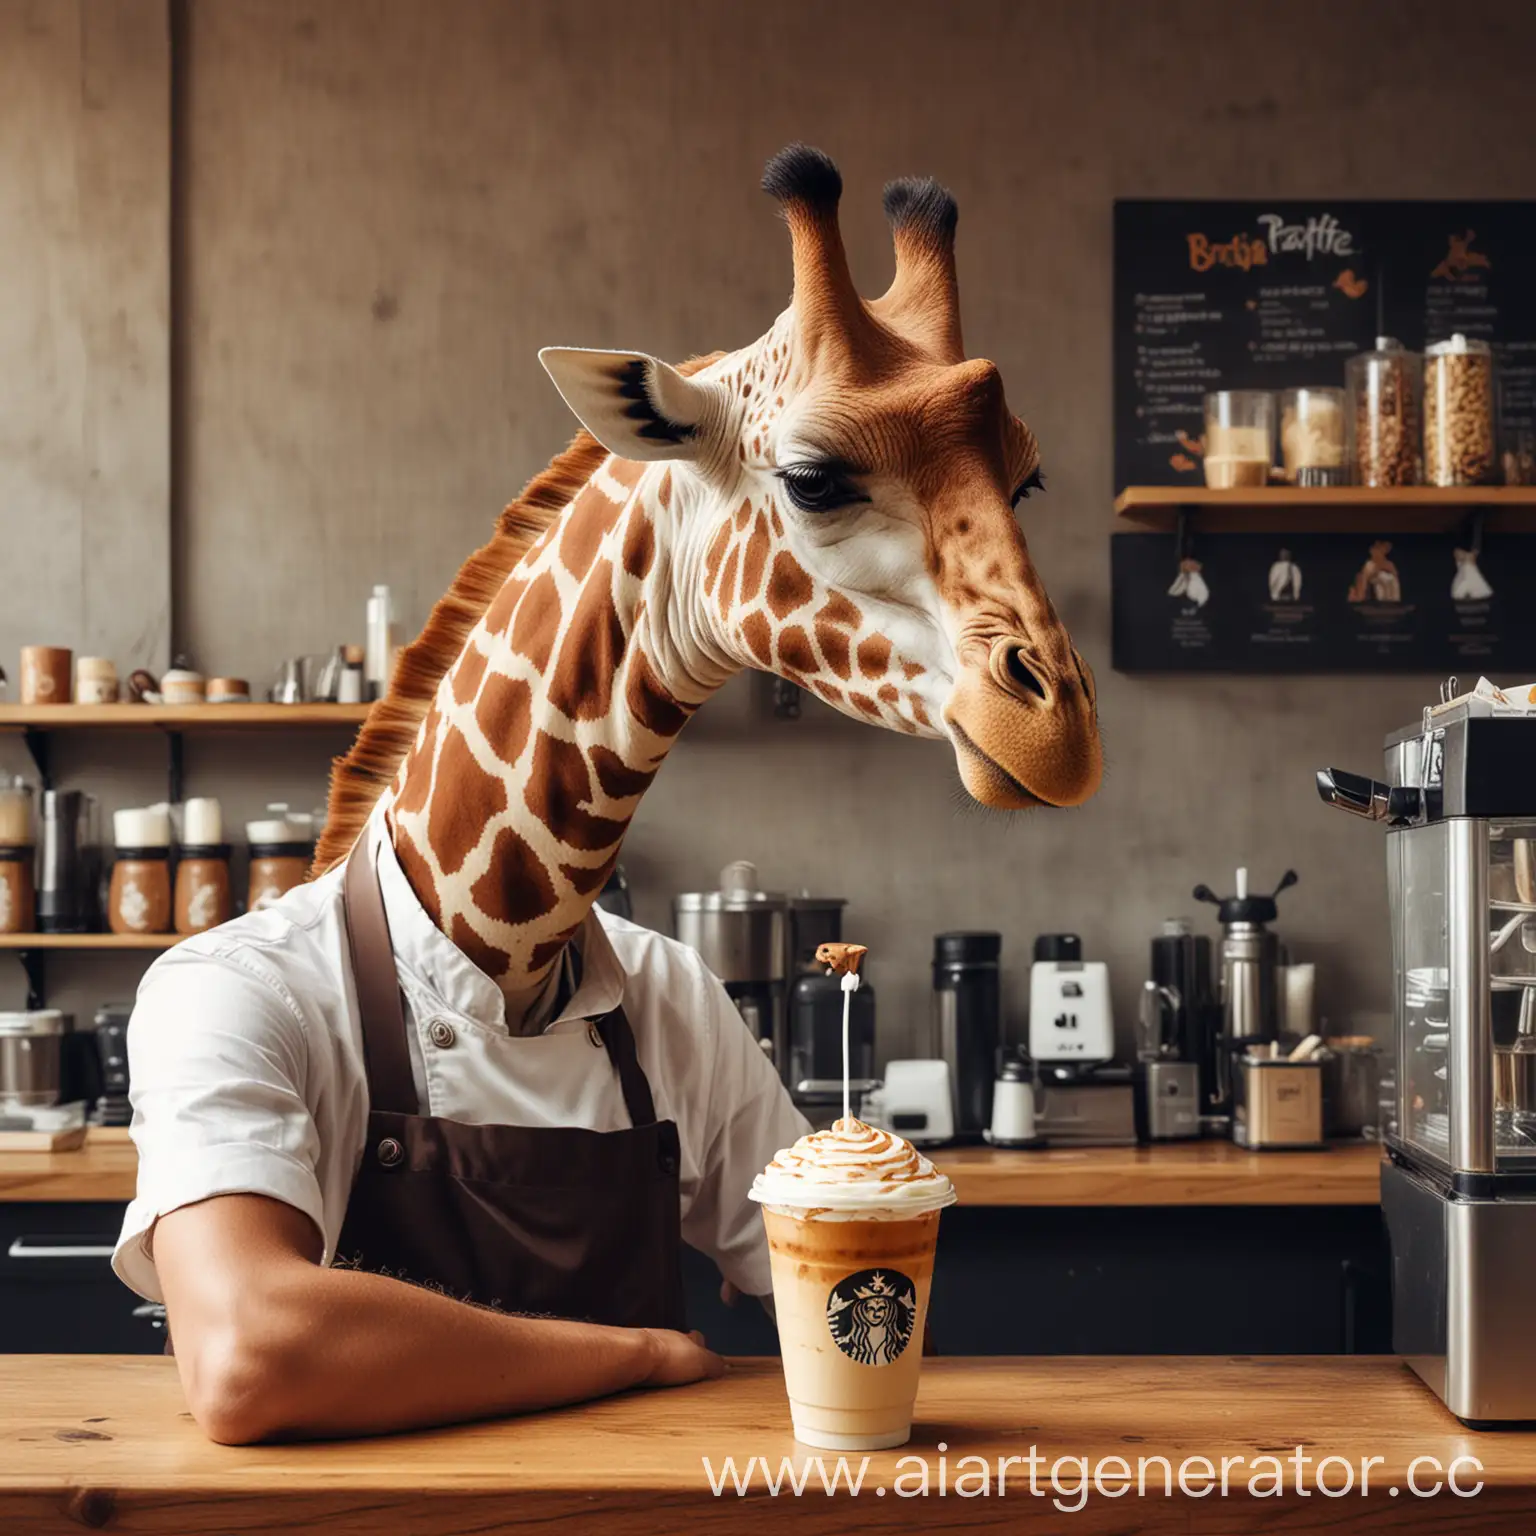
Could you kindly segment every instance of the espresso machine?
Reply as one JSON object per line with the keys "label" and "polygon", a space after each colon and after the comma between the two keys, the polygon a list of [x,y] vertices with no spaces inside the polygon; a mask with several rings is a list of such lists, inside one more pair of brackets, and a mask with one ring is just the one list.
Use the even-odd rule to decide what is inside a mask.
{"label": "espresso machine", "polygon": [[1325,803],[1384,825],[1393,953],[1397,1080],[1395,1124],[1387,1132],[1381,1191],[1392,1255],[1394,1347],[1458,1417],[1472,1425],[1536,1419],[1536,1331],[1527,1290],[1536,1265],[1536,716],[1486,684],[1458,697],[1451,683],[1418,722],[1387,736],[1383,779],[1326,769],[1316,776]]}

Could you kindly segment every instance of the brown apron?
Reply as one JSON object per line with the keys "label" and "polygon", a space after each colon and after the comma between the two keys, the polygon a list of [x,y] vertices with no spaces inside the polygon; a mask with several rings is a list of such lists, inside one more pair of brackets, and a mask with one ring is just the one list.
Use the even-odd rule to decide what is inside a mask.
{"label": "brown apron", "polygon": [[361,1019],[370,1109],[364,1150],[337,1247],[337,1264],[413,1281],[460,1299],[510,1312],[540,1314],[625,1326],[685,1327],[685,1308],[680,1266],[679,1136],[675,1121],[658,1122],[649,1083],[638,1061],[633,1033],[621,1006],[594,1023],[620,1081],[632,1129],[604,1132],[574,1127],[546,1128],[469,1124],[419,1114],[393,950],[374,860],[361,841],[348,861],[344,878],[344,910]]}

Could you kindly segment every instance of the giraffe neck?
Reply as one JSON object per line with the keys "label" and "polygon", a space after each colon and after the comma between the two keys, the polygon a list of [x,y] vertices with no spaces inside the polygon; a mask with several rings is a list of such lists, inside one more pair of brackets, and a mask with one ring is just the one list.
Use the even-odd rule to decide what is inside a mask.
{"label": "giraffe neck", "polygon": [[516,567],[451,666],[394,785],[387,819],[397,857],[419,900],[440,929],[501,986],[514,1029],[541,993],[566,944],[581,925],[618,858],[620,842],[645,790],[691,713],[737,669],[696,625],[679,593],[689,589],[687,544],[676,537],[689,485],[663,464],[646,466],[610,457]]}

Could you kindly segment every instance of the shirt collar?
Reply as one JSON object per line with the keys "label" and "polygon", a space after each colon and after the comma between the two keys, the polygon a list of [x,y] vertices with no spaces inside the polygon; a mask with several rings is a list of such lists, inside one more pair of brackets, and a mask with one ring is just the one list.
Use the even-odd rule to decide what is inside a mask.
{"label": "shirt collar", "polygon": [[[484,1026],[507,1030],[505,997],[498,985],[437,927],[418,900],[396,858],[381,806],[371,819],[369,832],[376,852],[380,886],[396,960],[407,969],[448,1009]],[[599,908],[590,909],[574,941],[581,951],[580,981],[563,1008],[543,1026],[545,1033],[574,1021],[586,1022],[611,1012],[623,1000],[625,973],[604,928]],[[551,978],[551,989],[534,1009],[553,1005],[559,970]]]}

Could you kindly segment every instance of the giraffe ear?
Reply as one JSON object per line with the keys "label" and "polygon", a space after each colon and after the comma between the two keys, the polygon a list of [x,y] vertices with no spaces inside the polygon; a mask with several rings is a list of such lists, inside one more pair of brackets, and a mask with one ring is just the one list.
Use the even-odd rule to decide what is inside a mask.
{"label": "giraffe ear", "polygon": [[609,451],[624,458],[643,461],[695,459],[708,449],[706,434],[711,423],[719,418],[716,388],[685,377],[667,363],[644,353],[549,347],[541,350],[538,357],[566,402],[583,425]]}

